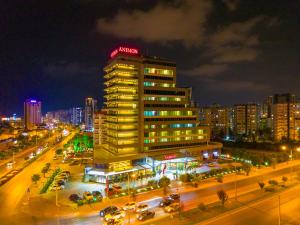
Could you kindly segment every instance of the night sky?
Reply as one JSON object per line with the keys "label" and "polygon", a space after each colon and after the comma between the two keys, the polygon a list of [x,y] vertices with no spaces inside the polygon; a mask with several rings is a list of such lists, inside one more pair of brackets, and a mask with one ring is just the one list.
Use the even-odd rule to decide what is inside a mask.
{"label": "night sky", "polygon": [[1,3],[0,16],[0,112],[5,114],[22,113],[24,99],[29,98],[37,98],[43,102],[43,113],[51,110],[62,109],[84,105],[84,97],[91,96],[102,102],[103,89],[102,80],[103,74],[102,69],[111,50],[120,45],[138,46],[145,54],[169,58],[177,63],[177,81],[179,86],[193,86],[193,98],[202,105],[217,103],[228,105],[236,103],[259,102],[269,95],[276,93],[292,92],[300,96],[300,0],[205,0],[167,1],[143,0],[26,0],[8,0]]}

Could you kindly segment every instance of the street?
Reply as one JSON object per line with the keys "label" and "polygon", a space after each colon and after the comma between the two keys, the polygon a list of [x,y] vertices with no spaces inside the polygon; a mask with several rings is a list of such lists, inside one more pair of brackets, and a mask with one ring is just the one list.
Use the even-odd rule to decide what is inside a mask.
{"label": "street", "polygon": [[55,151],[59,146],[63,146],[66,142],[72,138],[75,133],[71,133],[64,141],[52,147],[43,155],[23,170],[8,182],[1,187],[0,188],[1,203],[0,208],[1,216],[0,214],[0,219],[5,218],[6,224],[15,224],[13,223],[20,224],[18,221],[14,221],[15,219],[15,215],[17,212],[17,208],[20,204],[24,204],[26,199],[25,195],[27,195],[27,191],[28,187],[32,184],[31,177],[34,173],[40,173],[43,166],[53,158]]}
{"label": "street", "polygon": [[[278,195],[267,199],[250,205],[237,210],[233,212],[227,213],[218,217],[207,222],[199,223],[199,225],[254,225],[274,225],[279,224]],[[281,225],[296,225],[300,224],[300,216],[299,212],[300,208],[300,187],[298,187],[280,194]]]}

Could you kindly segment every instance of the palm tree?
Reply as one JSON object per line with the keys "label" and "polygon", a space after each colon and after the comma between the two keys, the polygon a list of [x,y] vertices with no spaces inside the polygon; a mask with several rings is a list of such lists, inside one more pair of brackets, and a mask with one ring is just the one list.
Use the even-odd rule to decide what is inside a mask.
{"label": "palm tree", "polygon": [[221,190],[217,191],[217,193],[218,197],[224,207],[225,202],[228,200],[228,196],[226,192],[224,190]]}
{"label": "palm tree", "polygon": [[159,186],[163,188],[163,192],[165,196],[167,193],[167,188],[170,183],[170,179],[168,177],[164,176],[161,178],[160,178],[159,182]]}
{"label": "palm tree", "polygon": [[37,184],[37,181],[41,180],[40,179],[40,175],[38,174],[33,174],[31,178],[34,183]]}

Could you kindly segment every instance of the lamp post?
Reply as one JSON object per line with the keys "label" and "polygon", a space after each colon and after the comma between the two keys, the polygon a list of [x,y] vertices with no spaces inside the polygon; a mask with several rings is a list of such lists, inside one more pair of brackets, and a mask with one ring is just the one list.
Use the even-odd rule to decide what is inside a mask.
{"label": "lamp post", "polygon": [[[292,177],[293,171],[293,151],[296,150],[298,152],[300,152],[300,147],[289,147],[290,153],[289,157],[290,157],[291,164],[290,168],[291,178],[292,181],[293,175]],[[288,150],[288,147],[284,145],[280,147],[282,148],[281,149],[284,151]]]}

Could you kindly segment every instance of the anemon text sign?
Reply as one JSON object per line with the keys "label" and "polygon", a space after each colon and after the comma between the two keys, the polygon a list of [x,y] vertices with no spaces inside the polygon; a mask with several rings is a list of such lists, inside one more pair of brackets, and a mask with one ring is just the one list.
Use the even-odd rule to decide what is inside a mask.
{"label": "anemon text sign", "polygon": [[115,57],[118,53],[122,53],[130,55],[137,55],[139,54],[139,50],[135,48],[121,47],[123,46],[119,47],[113,51],[111,52],[110,56],[111,58]]}

